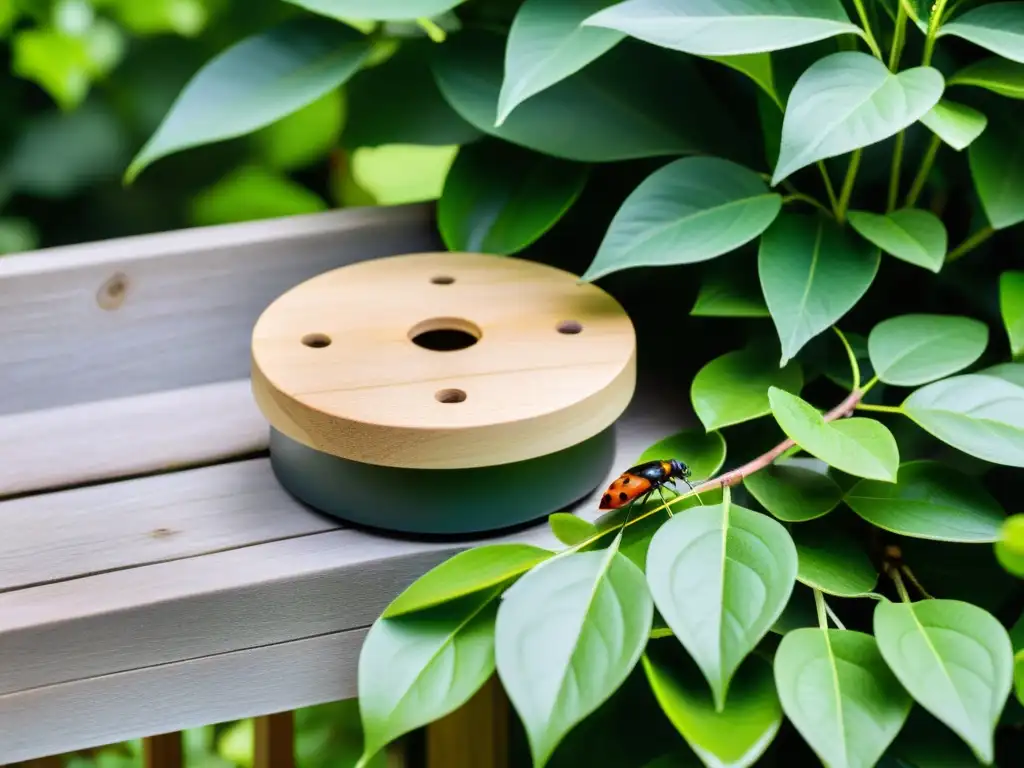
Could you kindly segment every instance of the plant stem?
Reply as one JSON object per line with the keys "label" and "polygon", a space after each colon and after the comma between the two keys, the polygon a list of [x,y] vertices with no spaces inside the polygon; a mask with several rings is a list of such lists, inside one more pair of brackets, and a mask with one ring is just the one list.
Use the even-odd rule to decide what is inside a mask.
{"label": "plant stem", "polygon": [[892,406],[858,403],[855,410],[873,411],[878,412],[903,414],[904,412],[901,406]]}
{"label": "plant stem", "polygon": [[912,207],[916,202],[926,182],[941,144],[941,140],[937,135],[933,135],[929,144],[922,158],[921,165],[912,183],[904,204],[907,207]]}
{"label": "plant stem", "polygon": [[784,205],[786,202],[800,201],[805,202],[818,208],[830,216],[834,215],[832,211],[818,200],[809,195],[797,192],[792,192],[794,193],[784,196],[782,201]]}
{"label": "plant stem", "polygon": [[936,0],[931,10],[922,59],[922,66],[929,66],[934,52],[934,47],[937,33],[943,19],[946,0]]}
{"label": "plant stem", "polygon": [[819,589],[815,588],[813,591],[814,595],[818,621],[820,630],[828,630],[828,623],[825,600],[823,594]]}
{"label": "plant stem", "polygon": [[925,598],[930,599],[934,599],[932,595],[928,593],[923,586],[917,579],[909,567],[905,565],[901,565],[900,570],[902,573]]}
{"label": "plant stem", "polygon": [[851,369],[852,383],[852,390],[864,392],[861,390],[860,381],[861,376],[858,362],[850,344],[838,326],[832,326],[834,331],[839,337],[846,351]]}
{"label": "plant stem", "polygon": [[889,575],[892,579],[899,595],[902,601],[908,603],[912,602],[904,584],[902,578],[898,569],[894,567],[889,567]]}
{"label": "plant stem", "polygon": [[851,155],[843,185],[837,205],[836,212],[836,218],[841,224],[845,219],[846,211],[851,197],[862,154],[862,149],[858,148]]}
{"label": "plant stem", "polygon": [[865,395],[880,381],[877,375],[871,378],[861,389],[862,394]]}
{"label": "plant stem", "polygon": [[905,141],[905,131],[900,131],[897,135],[895,140],[892,158],[888,191],[887,208],[887,213],[893,211],[896,206],[899,190],[900,174]]}
{"label": "plant stem", "polygon": [[907,9],[901,1],[898,5],[897,15],[895,23],[894,35],[889,57],[888,67],[890,71],[894,72],[897,70],[905,40],[907,16]]}
{"label": "plant stem", "polygon": [[948,253],[945,260],[947,264],[957,260],[988,240],[996,231],[990,226],[985,226],[967,238],[958,246]]}
{"label": "plant stem", "polygon": [[446,38],[446,31],[431,19],[426,17],[416,18],[416,24],[423,29],[433,42],[438,43],[444,42]]}
{"label": "plant stem", "polygon": [[827,196],[834,213],[837,210],[838,204],[834,188],[826,167],[823,161],[818,161],[817,165],[822,176]]}
{"label": "plant stem", "polygon": [[863,0],[854,0],[854,4],[857,10],[865,35],[865,41],[872,52],[879,60],[883,60],[882,52],[875,39],[864,7]]}
{"label": "plant stem", "polygon": [[845,626],[835,613],[829,604],[825,601],[823,596],[823,601],[825,608],[826,612],[838,629],[845,630]]}

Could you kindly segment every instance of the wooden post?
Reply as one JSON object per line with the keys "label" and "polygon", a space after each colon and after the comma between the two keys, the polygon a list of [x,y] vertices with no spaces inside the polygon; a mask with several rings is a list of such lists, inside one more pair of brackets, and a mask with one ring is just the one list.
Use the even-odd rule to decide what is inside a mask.
{"label": "wooden post", "polygon": [[254,768],[294,768],[294,712],[288,711],[255,718]]}
{"label": "wooden post", "polygon": [[184,768],[182,735],[179,731],[166,734],[161,734],[143,739],[144,768]]}
{"label": "wooden post", "polygon": [[13,764],[7,768],[62,768],[63,761],[61,756],[49,756],[47,757],[37,758]]}
{"label": "wooden post", "polygon": [[508,733],[509,705],[497,675],[493,676],[463,707],[426,727],[426,768],[509,768],[509,737]]}

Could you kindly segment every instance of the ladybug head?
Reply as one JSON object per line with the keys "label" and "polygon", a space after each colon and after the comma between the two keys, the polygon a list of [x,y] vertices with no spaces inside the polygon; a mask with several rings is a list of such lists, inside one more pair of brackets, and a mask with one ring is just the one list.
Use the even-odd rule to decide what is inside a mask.
{"label": "ladybug head", "polygon": [[686,464],[675,459],[671,459],[670,463],[672,471],[672,475],[679,478],[684,479],[688,478],[691,474],[691,469]]}

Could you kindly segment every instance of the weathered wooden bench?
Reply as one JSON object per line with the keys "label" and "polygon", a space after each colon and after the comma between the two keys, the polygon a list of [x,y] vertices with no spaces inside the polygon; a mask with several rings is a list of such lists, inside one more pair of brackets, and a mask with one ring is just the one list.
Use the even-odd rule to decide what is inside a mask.
{"label": "weathered wooden bench", "polygon": [[[358,653],[368,627],[391,598],[421,573],[472,542],[421,543],[349,529],[298,504],[277,485],[265,457],[268,429],[249,391],[249,335],[255,319],[272,298],[310,276],[357,260],[439,248],[428,206],[359,209],[54,248],[0,259],[0,764],[31,760],[145,736],[149,765],[178,767],[180,729],[257,716],[257,765],[289,768],[291,709],[355,697]],[[503,763],[500,727],[480,713],[495,700],[485,691],[461,711],[427,730],[428,766],[481,768]],[[641,375],[641,392],[618,425],[620,469],[666,432],[666,416]],[[512,536],[557,548],[545,524]]]}

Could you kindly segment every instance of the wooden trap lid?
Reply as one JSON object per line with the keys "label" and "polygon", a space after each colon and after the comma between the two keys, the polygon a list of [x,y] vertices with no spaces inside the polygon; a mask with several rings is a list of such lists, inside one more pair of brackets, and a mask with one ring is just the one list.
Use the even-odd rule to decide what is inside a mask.
{"label": "wooden trap lid", "polygon": [[581,442],[613,424],[631,399],[635,382],[635,334],[629,316],[611,295],[563,270],[517,258],[468,253],[439,252],[396,256],[361,262],[319,275],[284,293],[267,308],[255,324],[252,339],[252,384],[258,406],[275,429],[299,442],[335,456],[376,465],[417,468],[462,468],[503,464],[548,454]]}

